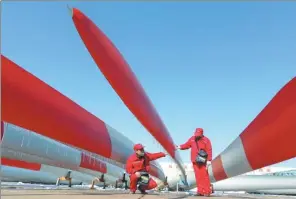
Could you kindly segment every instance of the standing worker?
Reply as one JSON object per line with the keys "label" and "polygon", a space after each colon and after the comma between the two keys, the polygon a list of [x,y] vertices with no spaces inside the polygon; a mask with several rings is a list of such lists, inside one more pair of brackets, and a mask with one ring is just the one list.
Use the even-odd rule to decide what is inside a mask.
{"label": "standing worker", "polygon": [[197,195],[204,196],[210,196],[212,192],[212,190],[208,172],[207,169],[210,164],[211,164],[212,158],[212,147],[211,142],[208,138],[204,136],[202,128],[197,128],[195,131],[194,136],[191,137],[185,144],[178,146],[176,146],[177,149],[184,150],[191,148],[191,161],[193,165],[197,187]]}
{"label": "standing worker", "polygon": [[[166,156],[166,154],[161,152],[159,153],[149,153],[144,151],[144,146],[141,144],[136,144],[135,146],[134,144],[134,149],[135,153],[130,156],[127,161],[126,166],[126,172],[131,175],[130,176],[130,193],[133,194],[135,193],[137,189],[137,185],[141,177],[146,174],[150,171],[150,161],[152,161]],[[143,194],[147,194],[146,190],[149,190],[154,188],[157,187],[157,183],[151,178],[149,178],[147,184],[148,185],[139,185],[138,190]]]}

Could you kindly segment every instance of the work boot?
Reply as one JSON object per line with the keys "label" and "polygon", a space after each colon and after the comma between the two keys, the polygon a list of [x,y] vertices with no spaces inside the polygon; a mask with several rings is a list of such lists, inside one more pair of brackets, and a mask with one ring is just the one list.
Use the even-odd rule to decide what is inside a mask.
{"label": "work boot", "polygon": [[139,185],[138,189],[141,193],[142,194],[148,194],[141,185],[140,187]]}
{"label": "work boot", "polygon": [[193,196],[199,196],[210,197],[210,194],[204,194],[198,193]]}
{"label": "work boot", "polygon": [[203,194],[199,193],[192,193],[191,196],[205,196]]}
{"label": "work boot", "polygon": [[142,190],[140,190],[141,194],[148,194],[146,191]]}

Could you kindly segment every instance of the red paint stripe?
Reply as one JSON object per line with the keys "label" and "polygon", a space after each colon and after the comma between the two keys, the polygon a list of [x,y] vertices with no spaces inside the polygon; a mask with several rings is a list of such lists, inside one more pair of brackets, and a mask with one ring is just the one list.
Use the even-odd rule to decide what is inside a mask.
{"label": "red paint stripe", "polygon": [[96,25],[86,16],[80,10],[73,8],[73,21],[80,36],[97,65],[106,78],[125,104],[143,125],[159,142],[168,152],[174,159],[175,155],[175,149],[173,141],[170,135],[158,114],[153,105],[150,101],[141,85],[123,57],[114,45]]}
{"label": "red paint stripe", "polygon": [[107,167],[106,163],[103,162],[94,157],[83,152],[81,154],[81,160],[80,167],[87,169],[94,170],[92,171],[97,171],[103,173],[107,173]]}
{"label": "red paint stripe", "polygon": [[4,123],[5,122],[1,121],[1,141],[2,141],[4,134],[5,130],[4,132]]}
{"label": "red paint stripe", "polygon": [[248,161],[253,169],[257,169],[286,160],[287,160],[296,156],[296,116],[296,76],[291,81],[286,84],[275,96],[269,103],[240,135],[245,151]]}
{"label": "red paint stripe", "polygon": [[2,73],[2,98],[1,102],[2,110],[2,120],[39,133],[43,135],[62,142],[109,158],[111,155],[111,151],[112,147],[110,138],[104,122],[93,115],[53,88],[48,85],[5,57],[1,55]]}
{"label": "red paint stripe", "polygon": [[20,168],[31,170],[38,171],[40,171],[41,167],[41,164],[35,163],[31,163],[23,161],[10,159],[5,158],[1,158],[1,164],[7,166],[15,167]]}
{"label": "red paint stripe", "polygon": [[218,181],[228,178],[228,177],[224,169],[221,157],[220,155],[212,161],[212,170],[215,180]]}

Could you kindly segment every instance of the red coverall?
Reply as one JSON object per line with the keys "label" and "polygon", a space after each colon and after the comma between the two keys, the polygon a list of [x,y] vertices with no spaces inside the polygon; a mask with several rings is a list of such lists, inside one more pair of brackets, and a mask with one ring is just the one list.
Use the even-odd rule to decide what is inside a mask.
{"label": "red coverall", "polygon": [[202,149],[206,151],[208,155],[208,159],[206,160],[211,161],[212,159],[212,147],[211,142],[207,137],[203,136],[200,140],[196,141],[196,136],[201,136],[203,135],[203,131],[201,128],[197,128],[195,132],[195,135],[190,138],[185,144],[181,145],[180,144],[180,149],[183,150],[191,148],[191,161],[193,165],[197,187],[197,193],[203,195],[209,195],[212,193],[210,179],[209,180],[209,175],[207,169],[207,165],[203,165],[197,164],[195,160],[199,150]]}
{"label": "red coverall", "polygon": [[[148,172],[149,174],[150,166],[150,161],[152,161],[162,157],[165,157],[165,154],[161,152],[159,153],[148,153],[146,152],[143,158],[139,158],[136,154],[131,155],[128,159],[126,165],[126,171],[129,175],[130,173],[130,191],[135,192],[137,188],[137,183],[138,179],[136,175],[134,174],[137,172]],[[149,190],[154,188],[157,187],[157,183],[152,179],[150,178],[148,186],[141,189],[141,191]]]}

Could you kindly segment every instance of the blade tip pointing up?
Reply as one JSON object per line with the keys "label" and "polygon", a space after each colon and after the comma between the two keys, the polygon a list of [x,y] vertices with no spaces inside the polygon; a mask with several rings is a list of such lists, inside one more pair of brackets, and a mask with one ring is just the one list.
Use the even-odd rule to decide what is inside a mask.
{"label": "blade tip pointing up", "polygon": [[70,16],[73,17],[73,8],[71,8],[68,4],[67,7],[69,11]]}

